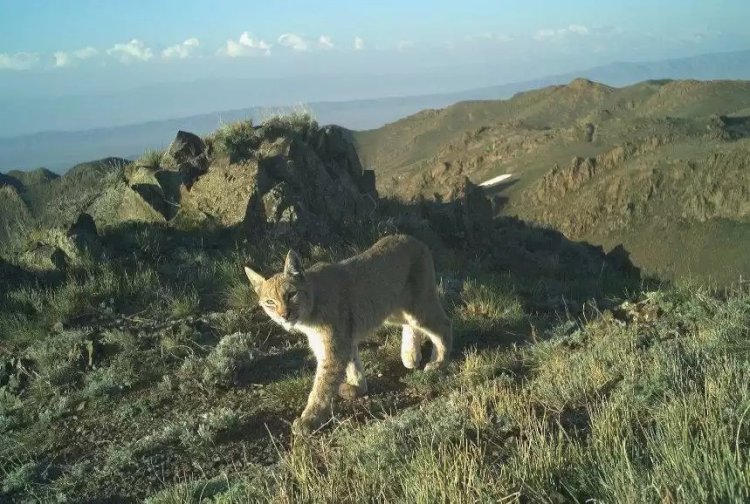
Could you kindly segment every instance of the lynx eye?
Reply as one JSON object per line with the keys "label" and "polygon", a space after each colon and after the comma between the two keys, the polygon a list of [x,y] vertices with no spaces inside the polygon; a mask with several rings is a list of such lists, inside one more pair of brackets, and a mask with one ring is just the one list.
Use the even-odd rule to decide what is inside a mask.
{"label": "lynx eye", "polygon": [[265,300],[264,304],[268,306],[272,307],[276,305],[276,302],[272,299],[269,299]]}

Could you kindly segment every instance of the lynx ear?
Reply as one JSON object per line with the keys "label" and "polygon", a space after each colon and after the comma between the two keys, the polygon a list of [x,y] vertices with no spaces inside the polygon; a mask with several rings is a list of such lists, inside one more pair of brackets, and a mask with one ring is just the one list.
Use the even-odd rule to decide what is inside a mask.
{"label": "lynx ear", "polygon": [[245,265],[244,270],[246,275],[253,289],[257,292],[262,284],[266,279],[261,275]]}
{"label": "lynx ear", "polygon": [[284,274],[291,276],[299,276],[303,275],[304,271],[301,259],[297,253],[294,250],[290,249],[286,257],[284,268]]}

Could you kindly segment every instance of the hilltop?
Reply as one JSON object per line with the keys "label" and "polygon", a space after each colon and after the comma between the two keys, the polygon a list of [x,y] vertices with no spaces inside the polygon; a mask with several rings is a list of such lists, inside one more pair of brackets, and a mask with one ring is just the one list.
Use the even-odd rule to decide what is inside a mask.
{"label": "hilltop", "polygon": [[[409,197],[394,198],[396,187],[362,164],[350,132],[297,115],[270,119],[261,124],[236,122],[204,137],[180,130],[166,151],[147,151],[134,163],[117,157],[81,164],[58,178],[40,171],[26,177],[11,173],[2,179],[3,228],[7,234],[0,247],[0,500],[14,502],[366,502],[629,501],[742,502],[750,498],[748,351],[750,296],[744,286],[721,290],[673,286],[648,277],[632,263],[624,246],[606,250],[502,212],[471,179],[437,174],[446,184],[419,180]],[[333,421],[312,438],[291,438],[290,425],[305,403],[315,364],[305,341],[271,323],[258,306],[241,269],[247,263],[266,275],[279,270],[289,247],[301,252],[305,264],[344,259],[368,247],[380,237],[401,232],[417,236],[432,249],[442,304],[454,323],[453,361],[444,373],[406,370],[399,360],[399,328],[383,328],[360,348],[370,388],[368,396],[335,404]],[[559,128],[574,117],[559,96],[586,107],[618,91],[581,80],[571,86],[518,97],[530,111],[543,95],[558,103]],[[535,130],[543,133],[543,109],[526,113]],[[583,128],[578,143],[596,145],[597,129]],[[593,177],[610,160],[579,162]],[[551,192],[566,186],[541,177]],[[427,120],[456,110],[420,114]]]}
{"label": "hilltop", "polygon": [[496,214],[512,216],[558,229],[574,240],[586,240],[609,249],[622,243],[640,267],[665,278],[695,278],[726,283],[750,272],[750,256],[744,253],[750,241],[748,196],[750,192],[750,174],[747,170],[750,145],[750,83],[743,81],[649,81],[618,89],[580,78],[569,83],[517,94],[509,100],[463,102],[444,109],[424,111],[377,129],[352,133],[364,166],[376,169],[380,192],[409,200],[417,197],[444,199],[465,175],[477,184],[503,173],[514,176],[495,193]]}

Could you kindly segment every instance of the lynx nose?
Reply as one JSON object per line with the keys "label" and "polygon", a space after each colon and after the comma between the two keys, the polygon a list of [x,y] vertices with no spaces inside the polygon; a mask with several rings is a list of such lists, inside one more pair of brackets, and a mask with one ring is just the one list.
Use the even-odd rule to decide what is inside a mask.
{"label": "lynx nose", "polygon": [[278,308],[276,311],[279,316],[284,319],[286,319],[288,315],[288,310],[287,310],[283,308]]}

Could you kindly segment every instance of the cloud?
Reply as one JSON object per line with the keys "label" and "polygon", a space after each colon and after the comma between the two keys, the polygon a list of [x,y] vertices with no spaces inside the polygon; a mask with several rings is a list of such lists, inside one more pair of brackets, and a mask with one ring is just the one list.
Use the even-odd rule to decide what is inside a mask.
{"label": "cloud", "polygon": [[92,47],[86,47],[70,52],[58,51],[53,54],[55,61],[55,67],[64,67],[73,65],[77,62],[87,60],[96,56],[99,52],[98,50]]}
{"label": "cloud", "polygon": [[396,47],[398,51],[403,51],[414,47],[414,42],[407,40],[403,40],[399,41]]}
{"label": "cloud", "polygon": [[227,40],[225,47],[220,50],[220,52],[232,58],[251,56],[269,56],[271,52],[271,46],[262,40],[254,39],[252,35],[247,32],[243,32],[238,41],[231,40]]}
{"label": "cloud", "polygon": [[290,33],[285,33],[278,37],[277,43],[281,46],[286,47],[295,51],[306,52],[313,50],[329,50],[335,48],[335,45],[329,35],[321,35],[317,40],[308,38],[302,35]]}
{"label": "cloud", "polygon": [[468,35],[464,38],[466,42],[490,42],[503,43],[510,42],[514,40],[512,36],[506,34],[487,32],[483,33]]}
{"label": "cloud", "polygon": [[145,46],[143,42],[137,39],[133,39],[126,43],[117,44],[106,51],[108,55],[112,56],[118,59],[123,63],[128,64],[132,62],[139,61],[145,62],[151,60],[153,57],[153,53],[151,49]]}
{"label": "cloud", "polygon": [[585,36],[589,35],[590,31],[586,26],[576,24],[572,24],[566,27],[557,29],[540,29],[535,34],[533,38],[539,41],[549,41],[558,42],[570,36]]}
{"label": "cloud", "polygon": [[317,47],[320,49],[326,50],[334,48],[334,44],[329,36],[321,35],[318,40]]}
{"label": "cloud", "polygon": [[364,49],[364,40],[358,36],[357,35],[354,39],[354,49],[358,51]]}
{"label": "cloud", "polygon": [[39,60],[38,54],[22,52],[22,53],[11,54],[5,53],[0,53],[0,70],[26,70],[36,65]]}
{"label": "cloud", "polygon": [[165,48],[162,52],[162,57],[165,59],[186,59],[192,56],[196,49],[199,47],[200,43],[198,39],[193,37],[186,40],[179,44]]}
{"label": "cloud", "polygon": [[279,45],[290,48],[297,51],[310,51],[310,44],[301,36],[295,34],[287,33],[281,35],[278,40]]}

